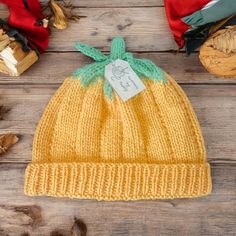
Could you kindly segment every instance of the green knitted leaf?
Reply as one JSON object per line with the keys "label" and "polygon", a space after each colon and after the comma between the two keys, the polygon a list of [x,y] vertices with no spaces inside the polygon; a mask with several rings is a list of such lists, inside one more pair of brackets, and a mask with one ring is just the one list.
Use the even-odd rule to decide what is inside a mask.
{"label": "green knitted leaf", "polygon": [[73,74],[73,78],[75,79],[79,78],[83,86],[88,86],[92,83],[96,82],[99,79],[104,78],[104,86],[103,90],[106,96],[111,99],[112,97],[113,90],[108,81],[104,77],[105,66],[117,59],[119,59],[127,61],[131,67],[140,78],[145,78],[153,80],[166,82],[165,76],[162,70],[158,67],[151,61],[146,59],[139,59],[133,58],[132,54],[128,52],[125,52],[125,43],[122,37],[118,36],[113,39],[111,47],[111,53],[108,57],[98,50],[86,44],[76,43],[76,48],[82,53],[94,59],[95,62],[84,67],[77,69]]}
{"label": "green knitted leaf", "polygon": [[78,43],[78,42],[75,44],[75,48],[85,55],[92,58],[96,61],[102,61],[106,60],[107,56],[106,56],[101,52],[95,48],[90,46],[86,44]]}

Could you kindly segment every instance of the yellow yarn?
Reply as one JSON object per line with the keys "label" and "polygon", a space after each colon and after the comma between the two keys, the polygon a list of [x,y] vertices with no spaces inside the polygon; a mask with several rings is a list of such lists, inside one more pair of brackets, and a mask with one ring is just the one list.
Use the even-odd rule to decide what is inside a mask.
{"label": "yellow yarn", "polygon": [[37,195],[42,195],[81,198],[94,198],[100,200],[129,200],[167,198],[178,198],[202,196],[211,192],[211,185],[210,166],[206,161],[204,143],[197,119],[191,106],[183,91],[170,76],[166,74],[167,83],[160,82],[144,79],[145,90],[126,102],[124,102],[115,94],[112,100],[103,94],[103,87],[104,81],[100,80],[86,87],[82,86],[80,80],[75,80],[71,78],[67,78],[49,103],[36,130],[33,146],[33,162],[27,166],[25,177],[25,193],[30,196]]}

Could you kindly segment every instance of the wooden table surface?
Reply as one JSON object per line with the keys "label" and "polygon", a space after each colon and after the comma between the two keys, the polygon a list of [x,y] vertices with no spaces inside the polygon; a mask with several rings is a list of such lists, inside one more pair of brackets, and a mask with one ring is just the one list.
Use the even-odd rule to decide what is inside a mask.
{"label": "wooden table surface", "polygon": [[[0,133],[13,132],[20,135],[20,141],[5,155],[0,159],[0,235],[37,235],[48,235],[55,230],[68,236],[75,217],[82,219],[87,224],[89,236],[127,235],[137,236],[172,235],[236,235],[236,106],[236,80],[217,78],[206,72],[199,62],[197,52],[188,57],[183,52],[175,53],[177,47],[168,28],[162,0],[73,0],[76,7],[76,12],[86,17],[75,23],[71,23],[65,31],[52,30],[50,45],[46,54],[41,57],[39,61],[20,77],[14,78],[0,74],[0,104],[8,108],[0,123]],[[207,150],[207,158],[212,167],[213,193],[206,197],[191,199],[182,199],[124,202],[100,202],[93,200],[73,200],[65,198],[36,197],[32,198],[24,196],[23,189],[24,169],[31,160],[31,151],[34,132],[37,124],[47,103],[67,75],[71,74],[76,68],[84,65],[91,61],[74,50],[74,42],[79,41],[91,44],[106,52],[109,48],[111,39],[118,34],[124,36],[127,44],[127,49],[140,57],[149,58],[173,76],[183,88],[191,101],[199,119],[205,139]],[[1,16],[7,13],[5,9],[1,7],[0,12]]]}

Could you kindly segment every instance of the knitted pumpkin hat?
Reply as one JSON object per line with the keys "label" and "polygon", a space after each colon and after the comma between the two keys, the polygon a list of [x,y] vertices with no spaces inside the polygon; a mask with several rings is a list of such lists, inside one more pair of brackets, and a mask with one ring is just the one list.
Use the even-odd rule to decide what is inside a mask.
{"label": "knitted pumpkin hat", "polygon": [[[96,62],[79,69],[71,76],[66,79],[49,103],[40,121],[35,134],[33,146],[33,162],[27,166],[25,177],[25,193],[30,196],[41,195],[103,200],[127,200],[194,197],[205,195],[211,193],[211,185],[210,166],[206,161],[204,143],[198,122],[193,110],[185,94],[172,78],[149,60],[133,58],[132,54],[125,52],[125,43],[121,37],[117,37],[112,41],[111,52],[109,56],[103,54],[99,51],[84,44],[77,44],[77,48],[84,54],[94,59]],[[109,82],[104,77],[105,66],[116,60],[120,59],[127,62],[144,84],[146,88],[135,96],[124,102],[111,87]]]}

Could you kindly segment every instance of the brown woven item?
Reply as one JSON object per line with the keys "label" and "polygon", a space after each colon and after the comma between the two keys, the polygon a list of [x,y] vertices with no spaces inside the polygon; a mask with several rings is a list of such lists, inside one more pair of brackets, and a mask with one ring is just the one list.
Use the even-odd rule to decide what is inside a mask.
{"label": "brown woven item", "polygon": [[206,42],[201,46],[199,56],[201,62],[206,69],[211,73],[221,77],[227,77],[236,78],[236,26],[228,26],[227,28],[220,30],[216,32],[208,38]]}

